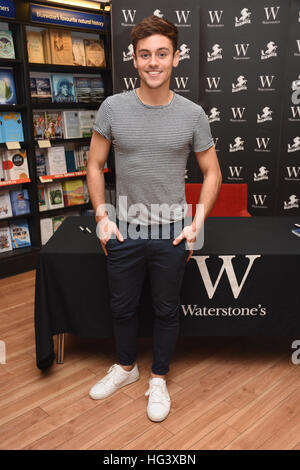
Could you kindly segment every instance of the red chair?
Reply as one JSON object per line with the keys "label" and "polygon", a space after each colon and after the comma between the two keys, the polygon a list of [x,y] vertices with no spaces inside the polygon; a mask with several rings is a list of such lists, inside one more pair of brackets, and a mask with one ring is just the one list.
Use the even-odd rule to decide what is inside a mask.
{"label": "red chair", "polygon": [[[216,202],[209,216],[216,217],[222,217],[226,216],[233,217],[251,217],[251,214],[247,210],[247,184],[222,184],[221,189]],[[196,204],[198,203],[202,186],[202,183],[186,183],[185,188],[186,200],[187,204],[192,204],[192,216],[195,215]],[[187,215],[190,215],[189,210]]]}

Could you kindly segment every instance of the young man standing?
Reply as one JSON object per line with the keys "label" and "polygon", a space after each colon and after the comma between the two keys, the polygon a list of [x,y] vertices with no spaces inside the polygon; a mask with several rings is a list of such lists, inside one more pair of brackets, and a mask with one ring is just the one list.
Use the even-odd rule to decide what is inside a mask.
{"label": "young man standing", "polygon": [[[106,255],[111,307],[118,360],[108,371],[107,375],[90,389],[90,398],[101,399],[110,395],[120,388],[140,379],[136,359],[136,343],[138,328],[137,310],[145,275],[148,269],[150,278],[154,313],[153,343],[154,347],[152,369],[149,381],[147,414],[150,420],[161,421],[166,418],[170,410],[171,403],[166,384],[166,376],[179,331],[180,290],[186,264],[193,252],[193,246],[205,219],[211,210],[218,196],[222,177],[207,118],[201,107],[170,90],[170,80],[173,67],[177,67],[179,62],[179,52],[177,48],[178,34],[177,28],[165,19],[150,16],[132,28],[131,37],[134,50],[134,65],[140,77],[140,88],[108,97],[99,108],[95,122],[88,163],[87,179],[90,196],[95,211],[98,234],[103,250]],[[204,216],[202,221],[197,213],[190,225],[185,225],[186,208],[185,203],[185,169],[190,149],[193,149],[204,178],[199,204],[204,204]],[[116,171],[116,224],[109,216],[105,204],[105,187],[103,169],[112,142],[114,146]],[[173,209],[160,212],[152,210],[153,205]],[[166,227],[170,230],[168,239],[161,234]],[[139,237],[132,235],[138,233]]]}

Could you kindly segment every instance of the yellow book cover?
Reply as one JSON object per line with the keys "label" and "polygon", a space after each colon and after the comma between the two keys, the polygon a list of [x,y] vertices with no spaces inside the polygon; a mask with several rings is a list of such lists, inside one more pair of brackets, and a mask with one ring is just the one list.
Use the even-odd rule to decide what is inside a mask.
{"label": "yellow book cover", "polygon": [[44,63],[44,53],[42,37],[41,32],[27,31],[27,44],[28,56],[29,62],[34,63]]}
{"label": "yellow book cover", "polygon": [[50,30],[50,45],[52,61],[53,64],[69,65],[73,65],[72,41],[70,32],[66,31],[68,32]]}
{"label": "yellow book cover", "polygon": [[65,206],[69,206],[73,205],[84,204],[84,192],[83,183],[82,179],[74,179],[76,180],[71,180],[65,181],[62,183],[64,202]]}
{"label": "yellow book cover", "polygon": [[52,62],[51,53],[50,42],[50,38],[49,31],[50,30],[46,29],[42,31],[43,44],[44,50],[44,54],[45,62],[51,64]]}
{"label": "yellow book cover", "polygon": [[105,52],[103,40],[94,40],[84,39],[85,52],[86,58],[86,64],[87,66],[98,67],[106,67],[105,58]]}

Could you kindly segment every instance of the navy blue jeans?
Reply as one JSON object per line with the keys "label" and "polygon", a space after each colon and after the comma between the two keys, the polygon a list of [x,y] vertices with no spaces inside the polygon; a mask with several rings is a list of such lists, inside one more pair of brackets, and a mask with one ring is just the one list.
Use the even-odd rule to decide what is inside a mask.
{"label": "navy blue jeans", "polygon": [[[189,253],[184,239],[179,245],[174,246],[173,241],[180,233],[185,224],[181,222],[166,225],[146,226],[136,226],[136,231],[141,233],[138,238],[129,233],[125,239],[125,233],[128,229],[128,224],[117,219],[117,225],[125,240],[121,243],[115,236],[111,237],[106,244],[107,254],[107,270],[110,293],[110,301],[118,361],[122,365],[131,365],[136,361],[137,351],[138,316],[137,312],[145,276],[148,269],[151,284],[152,302],[154,313],[153,344],[153,355],[152,372],[159,375],[163,375],[169,372],[169,365],[179,332],[180,290]],[[169,237],[165,238],[169,231]]]}

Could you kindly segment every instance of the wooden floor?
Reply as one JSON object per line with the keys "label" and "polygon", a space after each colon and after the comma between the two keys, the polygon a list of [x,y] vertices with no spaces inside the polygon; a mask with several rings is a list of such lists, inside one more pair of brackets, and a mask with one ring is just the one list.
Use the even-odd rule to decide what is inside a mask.
{"label": "wooden floor", "polygon": [[168,419],[160,423],[152,423],[146,416],[147,398],[143,395],[147,389],[152,357],[152,338],[142,338],[138,340],[140,380],[120,390],[107,399],[96,401],[89,398],[88,392],[91,386],[103,376],[116,359],[112,339],[99,340],[78,338],[66,334],[65,343],[65,363],[61,365],[55,363],[46,373],[37,369],[35,360],[34,311],[35,271],[0,280],[0,339],[6,344],[6,364],[0,364],[0,449],[177,449],[300,449],[300,366],[291,363],[291,343],[294,338],[179,338],[167,380],[172,406]]}

